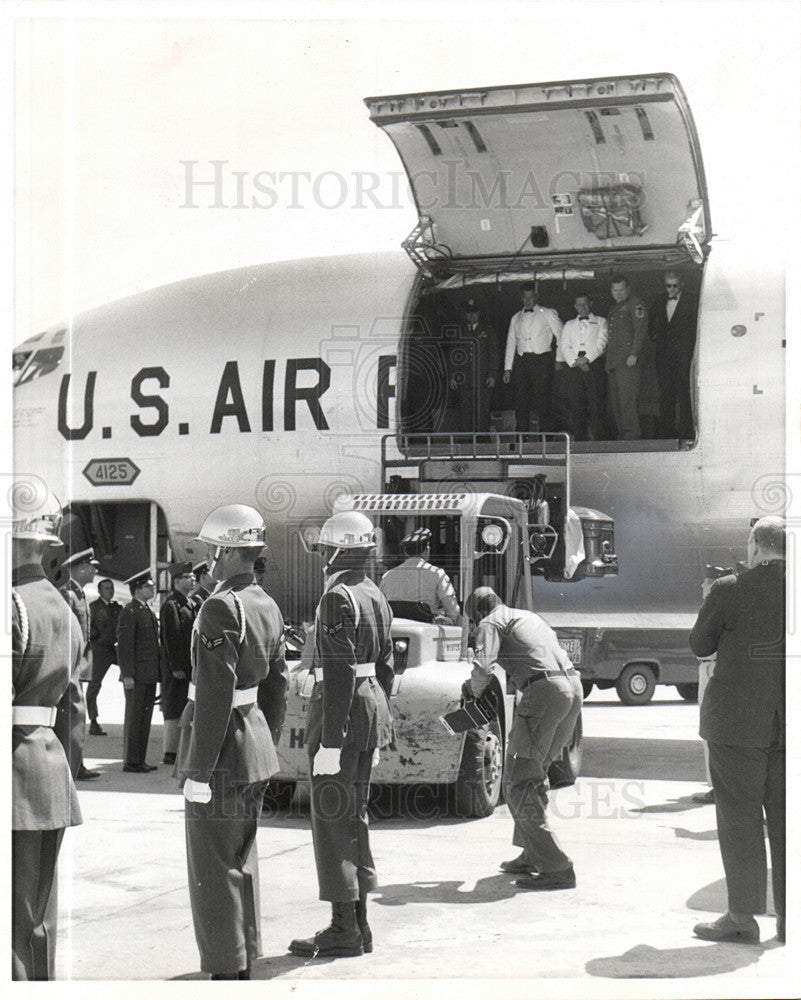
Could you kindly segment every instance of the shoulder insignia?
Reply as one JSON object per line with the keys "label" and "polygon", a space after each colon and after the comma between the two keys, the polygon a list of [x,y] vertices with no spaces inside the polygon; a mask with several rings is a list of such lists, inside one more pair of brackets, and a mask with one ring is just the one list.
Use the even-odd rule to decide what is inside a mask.
{"label": "shoulder insignia", "polygon": [[335,635],[339,632],[344,628],[344,622],[338,622],[338,623],[331,625],[322,624],[322,628],[325,635],[331,636]]}
{"label": "shoulder insignia", "polygon": [[210,638],[203,633],[199,632],[200,639],[205,648],[210,649],[214,649],[222,645],[224,641],[224,637],[220,636],[216,638]]}
{"label": "shoulder insignia", "polygon": [[635,316],[638,318],[645,318],[645,309],[642,304],[638,304],[635,308]]}

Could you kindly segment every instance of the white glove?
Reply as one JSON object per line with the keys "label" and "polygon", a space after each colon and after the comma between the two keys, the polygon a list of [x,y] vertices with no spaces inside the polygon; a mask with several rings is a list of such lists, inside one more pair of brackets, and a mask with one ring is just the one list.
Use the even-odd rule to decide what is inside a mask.
{"label": "white glove", "polygon": [[183,792],[185,799],[189,802],[205,804],[211,801],[211,791],[210,784],[195,781],[191,779],[186,779],[183,788]]}
{"label": "white glove", "polygon": [[328,748],[321,745],[318,750],[313,760],[313,767],[312,771],[313,775],[332,775],[340,772],[340,760],[341,748]]}
{"label": "white glove", "polygon": [[379,748],[374,748],[371,764],[371,768],[375,768],[379,764],[380,758],[380,752]]}

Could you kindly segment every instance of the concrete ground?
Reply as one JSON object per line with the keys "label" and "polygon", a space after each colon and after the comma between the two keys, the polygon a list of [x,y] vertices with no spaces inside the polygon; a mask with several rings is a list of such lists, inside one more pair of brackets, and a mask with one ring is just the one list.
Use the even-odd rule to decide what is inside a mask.
{"label": "concrete ground", "polygon": [[[424,787],[409,792],[398,814],[382,807],[370,830],[381,886],[369,906],[376,947],[373,955],[339,960],[301,960],[286,953],[290,938],[309,935],[327,924],[328,908],[317,897],[307,799],[301,792],[289,810],[264,817],[259,831],[263,956],[254,966],[253,977],[293,991],[313,991],[325,981],[328,996],[355,980],[392,980],[383,996],[418,996],[424,988],[439,993],[446,979],[460,979],[463,996],[500,979],[503,996],[531,996],[537,980],[554,981],[536,988],[541,996],[675,996],[799,996],[791,978],[793,925],[788,949],[777,944],[773,916],[759,917],[762,945],[713,944],[692,937],[692,926],[725,910],[725,886],[716,835],[714,807],[695,804],[690,796],[703,788],[703,758],[697,737],[697,706],[680,701],[673,688],[658,687],[656,701],[641,707],[622,707],[613,692],[593,692],[584,707],[585,755],[580,782],[552,794],[553,824],[566,851],[573,857],[578,879],[576,890],[539,894],[516,890],[513,877],[498,871],[498,862],[519,853],[511,845],[512,823],[505,805],[484,820],[459,820],[441,815],[436,795]],[[101,719],[110,735],[86,738],[86,762],[103,770],[101,778],[78,785],[85,824],[67,831],[61,857],[58,976],[67,980],[200,980],[186,882],[182,799],[165,766],[146,776],[122,773],[122,685],[109,678],[100,693]],[[153,725],[149,761],[161,762],[161,726]]]}

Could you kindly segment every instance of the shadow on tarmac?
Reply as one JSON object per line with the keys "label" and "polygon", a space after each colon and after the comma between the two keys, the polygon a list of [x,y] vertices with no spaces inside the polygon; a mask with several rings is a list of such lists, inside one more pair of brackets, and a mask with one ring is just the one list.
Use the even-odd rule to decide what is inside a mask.
{"label": "shadow on tarmac", "polygon": [[637,945],[622,955],[591,959],[585,966],[585,970],[590,976],[614,979],[638,979],[642,978],[669,979],[699,977],[729,973],[753,964],[759,961],[767,947],[760,945],[725,943],[714,943],[707,945],[691,945],[681,948],[659,949],[646,944]]}
{"label": "shadow on tarmac", "polygon": [[718,834],[716,829],[704,831],[693,831],[680,827],[673,827],[677,839],[689,839],[699,841],[714,841],[718,839]]}
{"label": "shadow on tarmac", "polygon": [[384,906],[400,906],[411,903],[462,904],[493,903],[513,897],[519,893],[514,884],[515,876],[501,873],[478,879],[473,888],[467,892],[460,888],[468,883],[462,880],[453,880],[438,882],[421,882],[400,883],[381,886],[371,899],[372,903]]}
{"label": "shadow on tarmac", "polygon": [[583,753],[581,776],[585,778],[619,778],[648,779],[701,782],[705,779],[703,757],[699,743],[688,740],[642,739],[622,739],[618,737],[585,737],[583,741]]}
{"label": "shadow on tarmac", "polygon": [[[687,908],[719,914],[727,910],[728,902],[726,880],[722,878],[699,889],[686,902]],[[775,915],[772,892],[772,872],[768,867],[767,876],[767,882],[766,911],[768,915]]]}
{"label": "shadow on tarmac", "polygon": [[[347,959],[320,958],[310,959],[299,957],[287,953],[280,955],[259,958],[253,965],[251,971],[251,980],[268,980],[289,974],[297,969],[300,975],[307,965],[324,965],[336,961],[340,964],[347,963]],[[208,974],[200,972],[194,972],[173,977],[168,981],[197,981],[208,980]]]}
{"label": "shadow on tarmac", "polygon": [[[674,706],[678,707],[690,705],[694,705],[697,710],[697,702],[687,702],[683,700],[667,699],[652,699],[644,705],[638,705],[624,706],[622,702],[618,701],[592,701],[589,705],[592,709],[599,709],[612,708],[619,709],[624,708],[635,709],[656,706]],[[588,705],[588,697],[585,697],[583,704]]]}
{"label": "shadow on tarmac", "polygon": [[638,808],[634,808],[628,811],[634,813],[672,813],[695,809],[703,808],[706,804],[693,801],[692,795],[686,795],[675,799],[671,799],[666,802],[651,805]]}

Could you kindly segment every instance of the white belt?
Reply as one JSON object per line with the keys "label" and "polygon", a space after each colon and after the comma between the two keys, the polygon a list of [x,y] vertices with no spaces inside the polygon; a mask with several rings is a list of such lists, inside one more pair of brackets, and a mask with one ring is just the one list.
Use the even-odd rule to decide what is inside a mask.
{"label": "white belt", "polygon": [[57,713],[56,707],[14,705],[12,708],[12,725],[35,726],[53,727],[56,721]]}
{"label": "white belt", "polygon": [[[358,663],[355,666],[357,678],[376,676],[374,662]],[[319,683],[323,681],[324,672],[322,667],[318,667],[312,671],[315,681]]]}
{"label": "white belt", "polygon": [[[238,707],[256,702],[257,700],[258,686],[245,689],[234,689],[232,707]],[[195,684],[190,682],[188,689],[188,699],[194,701],[196,689]]]}

